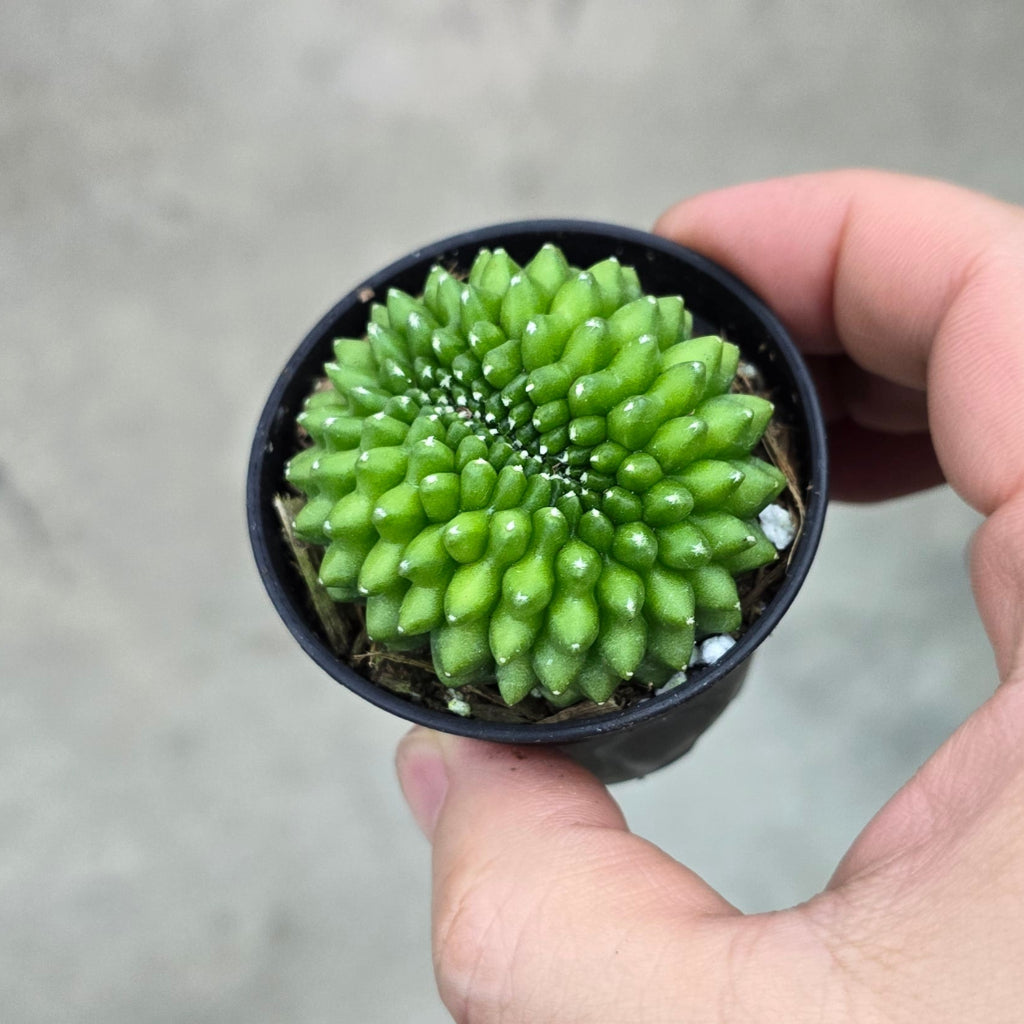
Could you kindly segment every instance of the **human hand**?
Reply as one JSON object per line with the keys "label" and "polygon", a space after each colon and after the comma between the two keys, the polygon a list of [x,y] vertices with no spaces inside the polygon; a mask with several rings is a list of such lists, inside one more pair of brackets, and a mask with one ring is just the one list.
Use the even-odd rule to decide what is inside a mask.
{"label": "human hand", "polygon": [[939,183],[870,172],[836,172],[742,186],[688,200],[663,215],[656,230],[731,268],[778,312],[813,365],[830,423],[836,496],[871,499],[905,492],[945,479],[986,518],[971,547],[972,582],[1002,680],[996,692],[877,815],[847,853],[825,891],[799,907],[772,914],[742,915],[696,875],[629,830],[609,793],[587,772],[552,751],[491,745],[416,729],[403,740],[397,759],[403,791],[434,848],[434,957],[442,997],[459,1022],[717,1022],[986,1022],[1021,1021],[1024,1000],[1024,426],[1024,211]]}

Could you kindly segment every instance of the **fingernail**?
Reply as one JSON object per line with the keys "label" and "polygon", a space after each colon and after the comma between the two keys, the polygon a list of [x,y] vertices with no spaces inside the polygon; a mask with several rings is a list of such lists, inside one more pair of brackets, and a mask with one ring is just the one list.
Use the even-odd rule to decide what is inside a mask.
{"label": "fingernail", "polygon": [[396,762],[399,779],[403,794],[417,823],[428,839],[432,839],[437,820],[448,789],[447,771],[437,734],[417,726],[401,740],[398,748]]}

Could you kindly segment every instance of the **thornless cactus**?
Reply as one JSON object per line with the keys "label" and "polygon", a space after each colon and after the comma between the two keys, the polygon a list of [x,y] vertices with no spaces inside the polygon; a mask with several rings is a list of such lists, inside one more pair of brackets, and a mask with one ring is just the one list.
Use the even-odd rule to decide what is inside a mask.
{"label": "thornless cactus", "polygon": [[692,337],[692,319],[680,298],[644,296],[636,272],[611,257],[580,273],[554,245],[546,245],[522,268],[502,249],[480,251],[465,281],[435,265],[419,298],[391,289],[384,305],[372,305],[365,338],[339,338],[325,371],[329,384],[309,397],[298,422],[312,444],[289,461],[286,479],[308,499],[294,521],[298,537],[324,550],[319,580],[337,602],[364,601],[368,637],[393,651],[430,646],[437,676],[451,688],[492,679],[510,706],[536,690],[558,707],[587,698],[602,703],[627,679],[657,688],[690,662],[696,638],[738,630],[742,615],[735,577],[773,561],[778,553],[758,524],[758,515],[786,486],[782,472],[752,454],[774,411],[767,399],[730,391],[740,357],[736,346],[717,337]]}

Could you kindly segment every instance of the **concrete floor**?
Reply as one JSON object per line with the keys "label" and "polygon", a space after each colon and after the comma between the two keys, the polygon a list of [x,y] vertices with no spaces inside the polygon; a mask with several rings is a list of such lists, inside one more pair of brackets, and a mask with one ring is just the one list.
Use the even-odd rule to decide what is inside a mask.
{"label": "concrete floor", "polygon": [[[267,389],[302,333],[352,284],[416,245],[481,223],[538,215],[575,215],[645,226],[671,201],[701,189],[774,174],[858,163],[945,177],[1023,202],[1024,6],[869,0],[826,15],[824,6],[759,0],[631,5],[605,0],[503,4],[109,0],[82,4],[42,0],[0,8],[0,574],[0,1020],[17,1024],[46,1021],[427,1024],[449,1020],[434,993],[427,942],[429,858],[393,783],[392,747],[404,728],[339,690],[292,643],[261,590],[246,543],[242,491],[248,442]],[[963,548],[977,518],[946,491],[870,509],[834,508],[811,583],[759,659],[744,695],[684,762],[616,792],[635,828],[684,859],[745,910],[783,906],[813,894],[871,813],[993,687],[993,664],[965,582]]]}

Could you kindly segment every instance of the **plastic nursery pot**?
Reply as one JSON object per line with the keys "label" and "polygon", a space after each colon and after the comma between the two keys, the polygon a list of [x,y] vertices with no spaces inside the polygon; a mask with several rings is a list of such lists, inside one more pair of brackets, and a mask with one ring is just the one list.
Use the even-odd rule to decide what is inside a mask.
{"label": "plastic nursery pot", "polygon": [[[783,617],[808,573],[822,531],[827,499],[826,441],[822,417],[807,369],[780,322],[746,286],[708,259],[659,237],[631,229],[580,221],[546,220],[493,226],[453,237],[411,253],[363,282],[333,307],[302,341],[274,385],[256,430],[248,471],[247,500],[250,537],[261,578],[277,611],[299,644],[330,676],[361,697],[402,718],[440,731],[504,743],[556,745],[608,783],[640,777],[683,756],[739,692],[752,654]],[[788,457],[795,468],[795,500],[802,508],[802,522],[796,540],[782,556],[787,568],[733,647],[711,665],[689,670],[671,686],[608,711],[535,722],[497,721],[462,715],[378,685],[352,667],[331,643],[298,568],[275,501],[285,490],[285,464],[300,448],[294,421],[332,355],[332,342],[339,337],[363,337],[371,301],[383,302],[390,287],[418,294],[431,267],[439,263],[454,273],[467,272],[480,248],[504,248],[519,264],[527,261],[548,241],[560,247],[573,267],[588,267],[611,256],[636,269],[645,294],[682,295],[694,319],[694,334],[720,334],[740,347],[742,358],[755,366],[776,408],[774,419],[789,437]]]}

